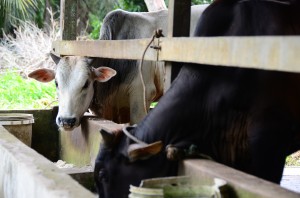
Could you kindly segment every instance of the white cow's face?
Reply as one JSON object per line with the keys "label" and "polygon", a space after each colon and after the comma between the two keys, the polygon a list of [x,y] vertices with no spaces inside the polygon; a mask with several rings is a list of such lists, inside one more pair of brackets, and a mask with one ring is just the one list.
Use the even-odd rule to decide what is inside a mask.
{"label": "white cow's face", "polygon": [[72,129],[73,127],[77,127],[80,123],[80,119],[87,110],[89,106],[93,96],[93,84],[94,80],[92,76],[92,70],[88,66],[88,60],[84,58],[78,57],[66,57],[61,59],[56,70],[55,81],[57,89],[57,93],[59,101],[59,110],[58,115],[56,119],[56,123],[61,127]]}
{"label": "white cow's face", "polygon": [[79,126],[83,114],[87,111],[90,104],[93,98],[94,91],[93,86],[95,80],[101,82],[105,82],[115,75],[116,75],[116,71],[110,68],[106,67],[100,67],[96,69],[89,66],[92,60],[84,57],[72,56],[67,56],[62,58],[53,57],[54,61],[57,63],[57,67],[56,71],[51,70],[47,69],[39,69],[29,74],[29,78],[30,77],[42,82],[48,82],[54,79],[56,84],[57,89],[57,93],[59,101],[59,111],[56,120],[57,125],[62,128],[66,130],[71,130],[78,126]]}

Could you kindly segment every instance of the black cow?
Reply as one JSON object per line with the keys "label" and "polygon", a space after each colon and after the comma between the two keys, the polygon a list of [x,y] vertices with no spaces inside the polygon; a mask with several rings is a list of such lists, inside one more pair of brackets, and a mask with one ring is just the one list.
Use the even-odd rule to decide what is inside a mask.
{"label": "black cow", "polygon": [[[157,142],[150,145],[135,143],[126,136],[119,132],[102,134],[107,143],[101,147],[95,166],[95,173],[96,181],[101,197],[124,197],[128,195],[129,184],[138,185],[141,179],[165,176],[176,175],[178,162],[167,159],[174,147],[179,151],[188,148],[192,145],[196,145],[199,152],[209,156],[216,161],[276,183],[280,183],[286,156],[300,149],[300,74],[274,71],[203,65],[186,64],[181,70],[171,87],[161,99],[157,107],[148,114],[130,133],[140,140],[147,143]],[[195,32],[195,36],[217,36],[284,35],[300,35],[300,0],[216,0],[205,10],[199,21]],[[165,149],[169,152],[158,152],[161,148]]]}

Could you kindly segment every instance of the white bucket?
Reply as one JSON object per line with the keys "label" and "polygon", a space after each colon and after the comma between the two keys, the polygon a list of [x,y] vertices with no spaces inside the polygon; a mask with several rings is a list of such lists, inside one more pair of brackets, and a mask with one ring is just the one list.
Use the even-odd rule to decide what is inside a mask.
{"label": "white bucket", "polygon": [[32,135],[32,124],[34,123],[34,119],[32,114],[14,113],[0,113],[0,125],[3,125],[3,127],[20,140],[28,146],[31,147]]}

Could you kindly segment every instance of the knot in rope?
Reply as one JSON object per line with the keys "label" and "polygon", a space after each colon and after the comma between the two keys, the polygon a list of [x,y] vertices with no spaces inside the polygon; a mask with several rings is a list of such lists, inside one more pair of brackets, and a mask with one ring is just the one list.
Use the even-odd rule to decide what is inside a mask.
{"label": "knot in rope", "polygon": [[158,29],[154,31],[154,34],[155,38],[165,37],[164,36],[162,33],[162,29]]}

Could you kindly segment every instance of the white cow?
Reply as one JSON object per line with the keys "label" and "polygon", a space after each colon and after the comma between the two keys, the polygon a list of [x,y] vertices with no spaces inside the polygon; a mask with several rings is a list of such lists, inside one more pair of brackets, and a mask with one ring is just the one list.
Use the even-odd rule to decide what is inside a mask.
{"label": "white cow", "polygon": [[[59,111],[56,120],[57,125],[67,130],[71,130],[75,127],[79,126],[81,118],[88,108],[98,116],[119,123],[123,123],[130,122],[131,124],[139,122],[146,114],[144,107],[143,87],[138,72],[139,61],[127,60],[121,60],[98,58],[90,58],[73,56],[58,57],[51,55],[57,66],[56,70],[43,69],[39,69],[29,74],[30,77],[42,82],[48,82],[55,79],[57,87],[57,92],[59,100]],[[155,30],[161,28],[164,34],[167,34],[168,11],[164,10],[155,12],[128,12],[121,10],[111,11],[105,18],[100,33],[100,40],[120,40],[129,39],[150,38]],[[163,93],[164,69],[163,63],[159,62],[144,61],[142,72],[146,87],[145,91],[147,108],[149,108],[151,102],[158,99]],[[207,5],[192,6],[191,23],[191,32],[194,32],[196,22]]]}

